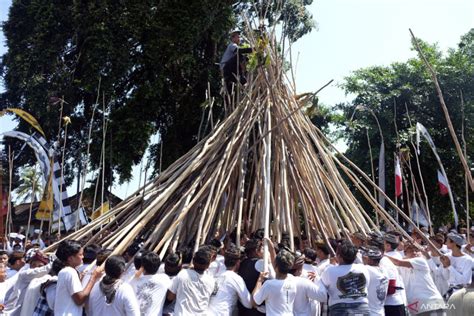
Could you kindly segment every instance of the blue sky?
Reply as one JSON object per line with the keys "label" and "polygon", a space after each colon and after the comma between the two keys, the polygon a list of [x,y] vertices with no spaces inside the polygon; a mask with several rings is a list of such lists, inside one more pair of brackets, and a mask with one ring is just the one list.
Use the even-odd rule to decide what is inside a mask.
{"label": "blue sky", "polygon": [[[315,91],[331,79],[336,83],[320,92],[320,101],[330,106],[349,99],[337,85],[354,70],[374,65],[388,65],[393,62],[406,60],[416,55],[410,48],[410,35],[408,29],[412,29],[416,36],[431,43],[437,42],[441,49],[446,50],[451,47],[456,47],[461,35],[467,33],[474,25],[474,0],[319,0],[312,3],[310,9],[319,28],[307,35],[292,46],[293,61],[298,60],[296,67],[296,82],[298,92]],[[130,183],[115,187],[113,192],[123,198],[137,189],[140,166],[135,166],[134,171],[134,178]],[[4,21],[7,17],[10,0],[0,0],[0,20]],[[8,118],[0,118],[0,133],[13,128],[15,124]],[[0,53],[5,52],[3,35],[0,35],[1,44]]]}

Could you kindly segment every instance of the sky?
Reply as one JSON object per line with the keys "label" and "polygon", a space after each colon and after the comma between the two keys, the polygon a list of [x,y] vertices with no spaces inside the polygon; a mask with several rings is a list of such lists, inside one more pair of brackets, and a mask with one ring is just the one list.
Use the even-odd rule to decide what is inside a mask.
{"label": "sky", "polygon": [[[293,61],[296,66],[296,83],[298,92],[314,92],[333,78],[334,83],[319,93],[320,102],[329,105],[351,100],[338,86],[351,72],[364,67],[379,65],[388,65],[394,62],[402,62],[416,55],[411,49],[409,27],[416,36],[430,43],[436,43],[444,51],[457,46],[461,36],[474,27],[474,0],[319,0],[314,2],[309,8],[318,27],[295,43],[292,48]],[[114,187],[112,192],[123,199],[139,187],[140,164],[134,168],[134,179],[129,183]],[[0,21],[7,19],[10,0],[0,0]],[[16,124],[7,118],[0,118],[0,133],[14,128]],[[0,35],[0,55],[5,52],[3,33]],[[72,184],[70,194],[73,194],[76,186]]]}

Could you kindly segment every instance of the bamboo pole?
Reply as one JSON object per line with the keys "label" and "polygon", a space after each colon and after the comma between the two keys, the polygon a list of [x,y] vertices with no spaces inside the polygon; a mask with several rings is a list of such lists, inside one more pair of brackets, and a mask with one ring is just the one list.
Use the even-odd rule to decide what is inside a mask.
{"label": "bamboo pole", "polygon": [[411,35],[416,48],[422,59],[425,64],[426,65],[434,83],[441,106],[447,122],[449,131],[455,145],[456,150],[459,156],[465,172],[470,188],[474,193],[474,181],[472,177],[471,171],[467,162],[466,158],[463,153],[462,149],[451,121],[450,115],[443,96],[441,88],[438,81],[436,73],[427,59],[423,53],[419,46],[418,41],[415,37],[411,29],[409,29]]}

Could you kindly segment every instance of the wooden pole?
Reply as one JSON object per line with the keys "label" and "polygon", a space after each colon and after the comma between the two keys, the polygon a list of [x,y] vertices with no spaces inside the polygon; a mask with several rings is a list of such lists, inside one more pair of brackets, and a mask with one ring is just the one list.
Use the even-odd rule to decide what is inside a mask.
{"label": "wooden pole", "polygon": [[470,188],[474,193],[474,181],[472,177],[471,171],[463,152],[452,123],[447,106],[446,105],[436,74],[434,70],[423,53],[419,46],[418,41],[415,37],[411,29],[409,29],[411,35],[416,48],[421,57],[428,69],[430,73],[436,89],[440,103],[446,119],[451,136],[455,145],[456,150],[459,156],[465,172]]}
{"label": "wooden pole", "polygon": [[[371,145],[368,129],[366,129],[366,134],[368,143],[369,151],[370,162],[372,179],[375,184],[375,172],[373,162],[372,150]],[[375,212],[377,226],[380,226],[378,212],[377,213],[374,209],[374,214]],[[378,196],[377,195],[377,192],[375,188],[374,189],[374,197]]]}
{"label": "wooden pole", "polygon": [[9,152],[8,156],[9,164],[9,184],[8,199],[7,204],[8,202],[7,209],[8,209],[6,221],[6,235],[7,237],[10,232],[12,232],[12,221],[11,194],[12,190],[13,174],[13,160],[14,154],[11,149],[11,147],[9,144]]}
{"label": "wooden pole", "polygon": [[[267,131],[271,130],[271,122],[270,109],[268,104],[266,111],[266,127],[267,135],[265,136],[264,147],[264,157],[262,166],[263,172],[264,192],[264,202],[263,206],[264,214],[264,235],[265,239],[269,238],[270,207],[271,181],[271,177],[270,173],[271,169],[271,133]],[[269,246],[267,242],[264,242],[264,271],[268,273],[269,253],[268,246]]]}
{"label": "wooden pole", "polygon": [[35,178],[34,176],[32,186],[32,190],[30,196],[31,199],[29,209],[29,216],[26,233],[25,239],[25,243],[28,241],[29,233],[31,225],[32,215],[32,206],[36,199],[35,198],[36,176]]}

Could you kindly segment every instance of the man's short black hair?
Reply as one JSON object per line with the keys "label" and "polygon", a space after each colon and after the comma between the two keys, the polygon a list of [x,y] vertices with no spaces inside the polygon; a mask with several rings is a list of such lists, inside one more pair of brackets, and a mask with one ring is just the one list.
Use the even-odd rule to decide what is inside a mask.
{"label": "man's short black hair", "polygon": [[317,258],[316,251],[310,248],[305,248],[304,250],[304,254],[305,258],[310,259],[306,261],[309,261],[314,262],[316,259]]}
{"label": "man's short black hair", "polygon": [[125,270],[126,264],[125,259],[121,256],[113,255],[115,256],[110,256],[105,262],[105,273],[110,277],[114,279],[119,279],[122,274]]}
{"label": "man's short black hair", "polygon": [[165,273],[169,276],[174,276],[178,274],[181,269],[181,257],[179,253],[171,253],[164,259],[165,265]]}
{"label": "man's short black hair", "polygon": [[11,253],[8,260],[8,264],[10,265],[14,265],[17,260],[22,260],[20,259],[24,258],[25,253],[20,251],[16,251],[12,253]]}
{"label": "man's short black hair", "polygon": [[337,252],[342,259],[345,264],[351,264],[355,261],[358,251],[357,247],[355,247],[352,243],[347,240],[343,240],[341,244],[337,247]]}
{"label": "man's short black hair", "polygon": [[149,252],[149,250],[143,249],[141,250],[135,254],[133,263],[136,270],[140,269],[142,265],[142,260],[143,256]]}
{"label": "man's short black hair", "polygon": [[4,255],[8,255],[8,252],[4,250],[0,250],[0,256]]}
{"label": "man's short black hair", "polygon": [[328,246],[324,243],[321,242],[316,244],[316,248],[322,251],[325,255],[329,255],[330,252]]}
{"label": "man's short black hair", "polygon": [[219,250],[222,246],[223,245],[221,241],[217,239],[212,239],[209,244],[214,247],[218,250]]}
{"label": "man's short black hair", "polygon": [[211,259],[211,255],[210,251],[205,248],[201,248],[194,254],[193,258],[193,262],[194,268],[198,273],[203,273],[209,266]]}
{"label": "man's short black hair", "polygon": [[89,264],[93,262],[97,258],[97,254],[101,249],[101,247],[99,245],[95,244],[92,244],[85,246],[83,251],[84,251],[83,263],[85,264]]}
{"label": "man's short black hair", "polygon": [[161,263],[160,257],[156,253],[152,252],[151,252],[144,254],[141,259],[141,265],[144,269],[144,271],[148,274],[156,274],[158,270]]}
{"label": "man's short black hair", "polygon": [[237,263],[241,260],[241,253],[239,249],[235,247],[234,247],[225,251],[224,258],[224,263],[226,267],[227,268],[231,268],[235,267]]}

